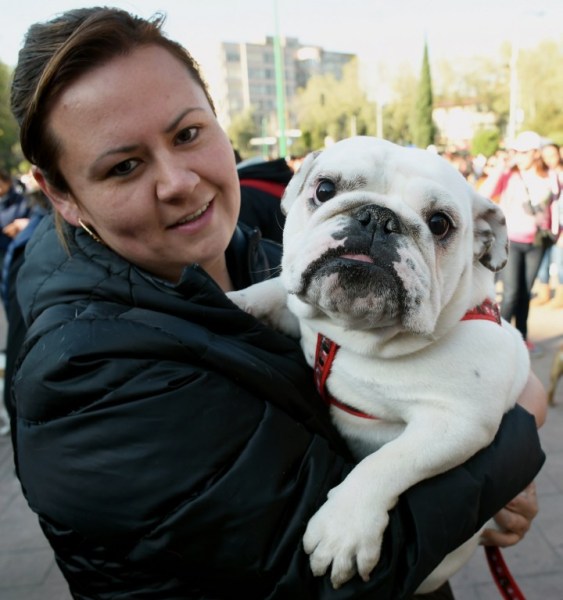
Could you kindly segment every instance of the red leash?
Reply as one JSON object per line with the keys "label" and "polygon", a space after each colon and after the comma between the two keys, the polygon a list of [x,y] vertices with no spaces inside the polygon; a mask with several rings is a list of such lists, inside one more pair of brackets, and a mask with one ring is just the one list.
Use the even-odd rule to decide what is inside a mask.
{"label": "red leash", "polygon": [[506,600],[525,600],[525,596],[520,589],[512,575],[505,562],[499,547],[493,546],[486,546],[485,552],[489,568],[502,597]]}
{"label": "red leash", "polygon": [[[315,384],[320,395],[327,404],[335,406],[341,410],[358,417],[378,420],[376,417],[360,411],[336,399],[326,388],[326,384],[334,359],[339,348],[337,344],[322,334],[318,334],[316,350],[314,373]],[[508,568],[504,560],[499,547],[493,546],[488,546],[484,548],[489,567],[494,580],[504,600],[526,600]],[[501,325],[501,317],[498,305],[487,298],[482,304],[467,312],[461,320],[488,320]]]}

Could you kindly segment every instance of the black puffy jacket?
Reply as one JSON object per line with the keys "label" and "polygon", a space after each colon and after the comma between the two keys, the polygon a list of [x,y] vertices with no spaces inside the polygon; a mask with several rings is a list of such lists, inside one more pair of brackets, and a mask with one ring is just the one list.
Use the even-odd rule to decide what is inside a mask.
{"label": "black puffy jacket", "polygon": [[[17,409],[16,466],[29,506],[37,513],[75,599],[346,599],[397,599],[409,596],[440,559],[522,489],[536,474],[543,460],[532,418],[522,410],[511,411],[493,447],[481,452],[464,466],[411,489],[392,512],[380,562],[368,584],[356,579],[333,592],[327,577],[313,578],[300,542],[307,520],[353,466],[313,389],[311,375],[295,342],[270,330],[236,308],[199,266],[188,267],[176,287],[160,282],[125,261],[77,229],[69,229],[69,256],[60,246],[50,217],[45,218],[29,243],[18,281],[18,295],[29,330],[17,367],[14,386]],[[229,268],[239,288],[269,273],[267,252],[278,255],[280,250],[239,229],[228,251]]]}

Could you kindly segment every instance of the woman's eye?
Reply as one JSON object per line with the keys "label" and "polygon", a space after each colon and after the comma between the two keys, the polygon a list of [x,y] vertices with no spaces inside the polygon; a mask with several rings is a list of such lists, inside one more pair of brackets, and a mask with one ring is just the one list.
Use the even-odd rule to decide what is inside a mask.
{"label": "woman's eye", "polygon": [[198,135],[199,131],[199,127],[188,127],[180,131],[176,137],[177,142],[181,144],[190,142],[194,140]]}
{"label": "woman's eye", "polygon": [[431,232],[434,236],[440,239],[446,236],[450,229],[452,224],[448,216],[443,213],[439,212],[432,215],[428,221],[428,225]]}
{"label": "woman's eye", "polygon": [[314,195],[314,199],[316,203],[323,203],[333,198],[336,194],[336,188],[335,183],[327,179],[324,179],[319,182],[316,187]]}
{"label": "woman's eye", "polygon": [[131,173],[137,166],[139,162],[138,160],[128,159],[121,162],[114,166],[110,171],[110,175],[117,176],[125,176]]}

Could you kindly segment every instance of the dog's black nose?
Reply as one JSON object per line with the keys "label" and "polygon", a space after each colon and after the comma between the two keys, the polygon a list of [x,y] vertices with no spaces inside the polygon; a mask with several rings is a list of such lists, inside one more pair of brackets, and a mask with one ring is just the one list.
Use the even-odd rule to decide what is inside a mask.
{"label": "dog's black nose", "polygon": [[385,237],[391,234],[398,234],[402,233],[401,224],[396,214],[388,208],[372,205],[359,208],[352,216],[373,235]]}

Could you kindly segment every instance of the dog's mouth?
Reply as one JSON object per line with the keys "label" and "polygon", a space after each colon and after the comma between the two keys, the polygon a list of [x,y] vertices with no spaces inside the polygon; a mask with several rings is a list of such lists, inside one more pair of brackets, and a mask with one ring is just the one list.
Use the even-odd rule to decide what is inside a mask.
{"label": "dog's mouth", "polygon": [[311,263],[302,275],[300,290],[295,292],[301,300],[326,312],[343,319],[350,324],[354,322],[354,328],[362,328],[395,324],[403,311],[404,301],[404,288],[393,264],[397,258],[396,253],[392,251],[371,254],[360,249],[332,249]]}
{"label": "dog's mouth", "polygon": [[337,275],[352,284],[362,287],[361,280],[365,283],[369,280],[377,280],[381,282],[387,278],[387,274],[394,273],[393,262],[399,259],[395,249],[387,248],[379,248],[379,252],[371,252],[363,248],[351,248],[334,248],[327,251],[310,264],[302,276],[302,289],[306,290],[313,281],[328,277]]}
{"label": "dog's mouth", "polygon": [[375,262],[373,258],[368,255],[364,254],[343,254],[340,258],[349,260],[354,261],[373,264]]}

